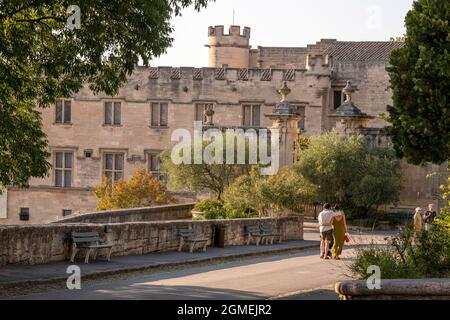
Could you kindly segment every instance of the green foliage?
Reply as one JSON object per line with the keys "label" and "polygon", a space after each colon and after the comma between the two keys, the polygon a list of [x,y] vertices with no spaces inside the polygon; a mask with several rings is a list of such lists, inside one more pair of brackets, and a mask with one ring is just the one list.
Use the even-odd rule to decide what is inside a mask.
{"label": "green foliage", "polygon": [[367,272],[368,267],[374,265],[379,266],[381,271],[381,276],[383,279],[420,278],[420,275],[418,271],[414,269],[412,270],[405,267],[401,260],[392,248],[380,248],[374,245],[373,245],[368,248],[361,249],[357,249],[357,256],[355,262],[351,265],[351,269],[354,274],[364,279],[368,278],[371,274]]}
{"label": "green foliage", "polygon": [[445,228],[450,231],[450,175],[447,179],[447,185],[445,185],[441,186],[442,191],[443,193],[442,198],[446,200],[447,201],[447,205],[441,209],[440,215],[433,221],[434,224],[441,227]]}
{"label": "green foliage", "polygon": [[406,36],[403,47],[396,50],[392,53],[388,70],[393,92],[393,106],[388,107],[389,114],[388,121],[393,125],[388,128],[397,154],[413,164],[421,164],[427,162],[442,163],[450,158],[450,101],[449,97],[450,89],[450,1],[417,0],[405,18]]}
{"label": "green foliage", "polygon": [[256,218],[258,217],[258,213],[256,211],[241,209],[227,209],[226,212],[226,219],[235,219],[252,218]]}
{"label": "green foliage", "polygon": [[382,204],[392,203],[398,201],[400,195],[401,185],[401,177],[400,164],[392,149],[384,148],[378,148],[367,151],[363,164],[364,174],[360,179],[359,183],[356,183],[352,192],[352,199],[356,206],[370,209],[373,205],[378,206]]}
{"label": "green foliage", "polygon": [[[123,0],[97,1],[38,0],[9,0],[0,2],[0,182],[0,188],[10,185],[26,186],[29,177],[44,177],[50,166],[46,159],[48,155],[45,134],[41,131],[42,124],[38,113],[32,110],[36,107],[47,107],[61,97],[69,97],[86,85],[96,93],[114,96],[141,59],[146,66],[152,58],[165,52],[172,42],[170,35],[173,29],[170,23],[172,16],[180,13],[181,9],[193,4],[197,10],[207,5],[207,0]],[[81,15],[80,28],[71,29],[65,26],[71,13],[67,13],[68,7],[74,3],[80,8]]]}
{"label": "green foliage", "polygon": [[281,213],[286,209],[290,210],[297,213],[301,213],[303,209],[301,205],[311,203],[317,191],[317,188],[306,180],[290,167],[291,168],[282,168],[277,174],[262,178],[263,180],[258,191],[267,207],[271,209],[271,211]]}
{"label": "green foliage", "polygon": [[[3,188],[9,185],[14,185],[22,187],[27,186],[30,177],[45,177],[51,166],[46,159],[50,155],[47,151],[47,140],[45,135],[41,130],[41,114],[34,110],[30,101],[17,101],[14,106],[6,104],[2,105],[2,85],[0,79],[0,194]],[[0,70],[0,78],[2,77]]]}
{"label": "green foliage", "polygon": [[101,185],[97,187],[94,193],[98,200],[97,210],[102,210],[121,209],[143,207],[167,204],[172,201],[168,193],[166,192],[164,183],[159,180],[154,178],[152,174],[145,171],[144,167],[140,167],[128,181],[124,180],[115,181],[112,185],[105,176],[103,179]]}
{"label": "green foliage", "polygon": [[404,278],[422,278],[445,277],[450,275],[450,232],[442,227],[435,226],[429,231],[423,231],[414,237],[413,227],[409,226],[396,237],[388,241],[389,247],[371,246],[357,249],[356,259],[350,267],[354,274],[362,278],[366,278],[371,275],[367,273],[367,268],[372,265],[380,266],[381,271],[381,276],[383,279]]}
{"label": "green foliage", "polygon": [[196,211],[203,212],[204,214],[205,219],[219,219],[224,217],[226,213],[222,203],[216,200],[207,199],[205,200],[200,202],[196,204],[193,210]]}
{"label": "green foliage", "polygon": [[[198,192],[213,192],[219,201],[221,199],[225,189],[238,177],[245,174],[248,174],[255,165],[243,164],[232,164],[214,163],[210,164],[203,161],[199,164],[194,163],[190,164],[183,163],[179,164],[175,164],[172,160],[170,151],[164,151],[160,156],[161,161],[160,170],[168,176],[168,187],[172,190],[182,191],[186,190]],[[204,142],[201,150],[203,155],[210,142]],[[194,147],[192,144],[191,149],[191,159],[194,159]],[[226,156],[226,148],[224,147],[222,157],[225,162]],[[237,144],[235,144],[235,154],[237,151]],[[226,141],[224,137],[224,146]]]}
{"label": "green foliage", "polygon": [[198,211],[203,212],[204,218],[209,220],[216,219],[231,219],[250,218],[258,216],[254,211],[250,210],[234,209],[225,208],[222,203],[216,200],[207,199],[200,202],[194,207],[194,211]]}
{"label": "green foliage", "polygon": [[316,192],[317,200],[321,202],[342,203],[346,208],[361,207],[367,212],[374,206],[391,203],[397,201],[401,187],[399,162],[395,157],[394,152],[387,148],[376,148],[368,149],[361,135],[355,135],[344,137],[333,131],[319,136],[311,137],[307,149],[299,150],[298,155],[298,160],[294,167],[296,171],[312,184],[317,186]]}
{"label": "green foliage", "polygon": [[304,150],[300,150],[298,154],[298,161],[295,165],[295,169],[308,180],[319,187],[318,192],[318,200],[322,202],[338,203],[348,202],[355,185],[364,174],[364,170],[361,164],[365,156],[364,143],[362,137],[354,135],[346,139],[334,132],[323,134],[319,136],[311,137],[308,148]]}
{"label": "green foliage", "polygon": [[263,215],[267,210],[266,204],[260,192],[260,186],[262,182],[261,178],[258,172],[254,169],[247,175],[243,175],[237,178],[224,192],[223,199],[225,206],[228,210],[247,210],[259,212]]}
{"label": "green foliage", "polygon": [[282,214],[287,209],[298,213],[302,211],[302,205],[311,202],[315,192],[315,187],[306,181],[291,168],[282,168],[277,174],[269,176],[260,176],[257,171],[253,170],[249,175],[241,176],[225,191],[223,199],[226,207],[230,209],[259,212],[260,216],[265,216],[270,213],[275,214]]}

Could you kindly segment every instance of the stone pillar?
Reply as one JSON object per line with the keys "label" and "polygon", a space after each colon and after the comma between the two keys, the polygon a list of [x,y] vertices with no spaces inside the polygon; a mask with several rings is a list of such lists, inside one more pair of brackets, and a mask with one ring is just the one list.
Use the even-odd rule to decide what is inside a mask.
{"label": "stone pillar", "polygon": [[291,165],[295,162],[296,143],[299,135],[298,123],[301,119],[301,116],[295,113],[292,107],[287,100],[287,96],[291,91],[287,86],[287,82],[284,82],[283,87],[278,90],[282,97],[281,101],[277,104],[271,113],[264,115],[272,121],[271,130],[279,130],[280,135],[279,140],[279,164],[280,168]]}

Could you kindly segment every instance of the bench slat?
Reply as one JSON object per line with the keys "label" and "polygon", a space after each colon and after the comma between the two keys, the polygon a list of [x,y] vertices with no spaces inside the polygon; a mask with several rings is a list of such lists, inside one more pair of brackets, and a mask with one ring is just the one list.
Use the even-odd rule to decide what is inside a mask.
{"label": "bench slat", "polygon": [[78,243],[95,242],[99,241],[101,239],[98,237],[93,237],[89,238],[72,238],[73,242]]}
{"label": "bench slat", "polygon": [[95,237],[99,237],[99,233],[97,232],[72,232],[71,235],[72,237],[77,238],[82,238]]}
{"label": "bench slat", "polygon": [[259,234],[260,232],[260,228],[256,225],[248,225],[247,227],[246,225],[246,231],[249,233],[255,234],[253,233]]}

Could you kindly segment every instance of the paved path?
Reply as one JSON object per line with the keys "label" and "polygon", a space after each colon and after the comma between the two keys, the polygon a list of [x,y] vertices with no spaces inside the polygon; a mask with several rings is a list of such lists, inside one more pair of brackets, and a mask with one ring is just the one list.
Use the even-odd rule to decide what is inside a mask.
{"label": "paved path", "polygon": [[[287,241],[273,245],[247,246],[231,246],[223,248],[208,247],[206,252],[198,251],[194,253],[173,251],[130,256],[112,257],[110,262],[100,259],[85,265],[81,260],[76,263],[81,269],[82,275],[112,274],[127,271],[135,271],[160,267],[175,266],[181,264],[204,262],[209,262],[216,260],[239,258],[261,254],[277,253],[292,250],[300,250],[306,248],[318,248],[320,243],[316,240],[308,240],[304,241]],[[12,265],[0,267],[0,285],[26,281],[43,281],[60,278],[67,279],[66,270],[68,266],[74,264],[67,261],[59,261],[51,263],[36,265]]]}
{"label": "paved path", "polygon": [[[333,291],[334,282],[349,278],[348,266],[354,253],[352,248],[345,250],[341,261],[318,259],[317,249],[296,253],[284,254],[271,257],[261,257],[195,267],[151,274],[145,273],[125,279],[111,279],[107,281],[82,283],[82,289],[72,291],[65,289],[60,289],[14,297],[14,299],[165,299],[264,299],[273,298],[306,300],[311,299],[337,299],[337,295]],[[354,241],[360,243],[379,242],[390,233],[380,233],[373,235],[353,235]],[[309,240],[318,239],[317,231],[312,229],[305,229],[305,238]]]}

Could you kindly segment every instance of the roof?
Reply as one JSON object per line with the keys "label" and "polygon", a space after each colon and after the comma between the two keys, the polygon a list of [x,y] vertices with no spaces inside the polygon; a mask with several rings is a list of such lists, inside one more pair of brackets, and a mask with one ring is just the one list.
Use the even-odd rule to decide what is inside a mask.
{"label": "roof", "polygon": [[332,56],[335,61],[344,62],[388,62],[392,51],[403,46],[403,42],[387,41],[382,42],[370,41],[360,41],[356,42],[344,41],[322,41],[318,43],[319,49],[322,53]]}

